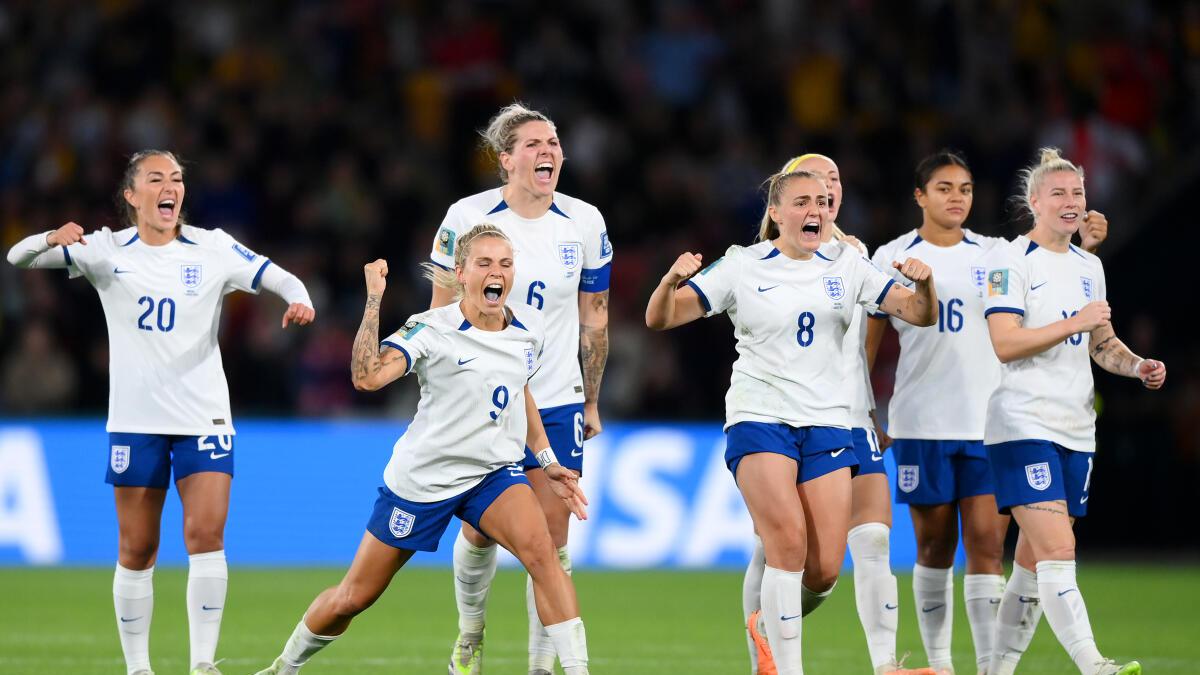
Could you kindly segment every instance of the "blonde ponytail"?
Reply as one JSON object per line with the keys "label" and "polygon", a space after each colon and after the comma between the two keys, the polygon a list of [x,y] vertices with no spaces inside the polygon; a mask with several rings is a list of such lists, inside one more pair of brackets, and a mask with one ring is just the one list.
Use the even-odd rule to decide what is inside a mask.
{"label": "blonde ponytail", "polygon": [[507,235],[492,223],[481,223],[459,237],[454,255],[454,269],[448,269],[430,262],[425,262],[420,265],[423,269],[422,276],[432,282],[435,286],[453,291],[455,300],[460,300],[464,294],[463,285],[458,281],[457,270],[463,267],[470,255],[470,248],[477,239],[489,237],[497,238],[507,242],[511,247],[511,241]]}
{"label": "blonde ponytail", "polygon": [[[768,192],[768,206],[780,204],[778,190],[782,190],[782,185],[793,177],[815,178],[819,180],[824,180],[817,173],[799,169],[800,165],[808,159],[819,158],[827,161],[836,166],[832,159],[824,155],[816,153],[807,153],[790,159],[779,172],[767,180]],[[759,234],[756,241],[764,241],[777,238],[779,234],[778,225],[772,221],[769,215],[769,209],[765,209],[760,224]],[[846,235],[836,224],[832,224],[834,238],[841,240]]]}

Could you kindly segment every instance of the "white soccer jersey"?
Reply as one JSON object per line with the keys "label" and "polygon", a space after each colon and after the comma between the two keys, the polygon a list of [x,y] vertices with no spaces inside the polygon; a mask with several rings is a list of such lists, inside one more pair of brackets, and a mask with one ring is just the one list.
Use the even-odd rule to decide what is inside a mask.
{"label": "white soccer jersey", "polygon": [[[989,444],[1028,439],[1050,440],[1074,451],[1095,452],[1095,419],[1093,379],[1089,354],[1089,334],[1083,333],[1070,336],[1061,343],[1033,357],[1001,365],[1001,381],[988,403],[985,442]],[[1102,264],[1097,257],[1071,245],[1066,253],[1056,253],[1038,245],[1025,236],[1020,236],[1008,245],[997,247],[989,261],[986,283],[987,287],[986,314],[1005,312],[1023,316],[1022,325],[1027,328],[1041,327],[1074,315],[1089,302],[1106,299],[1106,283]]]}
{"label": "white soccer jersey", "polygon": [[579,362],[579,292],[600,292],[608,289],[613,251],[601,213],[592,204],[555,192],[550,210],[540,218],[533,220],[522,218],[511,210],[504,201],[500,187],[462,199],[451,206],[435,238],[431,258],[433,263],[452,269],[458,237],[484,222],[496,225],[513,241],[515,276],[510,302],[524,303],[542,312],[546,328],[544,361],[545,365],[531,383],[531,391],[540,409],[583,402],[583,385]]}
{"label": "white soccer jersey", "polygon": [[849,375],[845,343],[846,333],[854,317],[864,307],[874,311],[894,281],[856,252],[840,246],[841,255],[831,260],[827,253],[818,251],[810,260],[796,260],[784,255],[769,242],[761,242],[748,247],[730,246],[725,255],[687,282],[698,292],[708,317],[726,311],[734,326],[739,356],[733,365],[730,388],[726,397],[726,426],[748,421],[805,426],[851,427],[850,408],[845,380]]}
{"label": "white soccer jersey", "polygon": [[457,302],[412,316],[402,328],[382,341],[383,345],[405,352],[411,372],[416,372],[420,385],[420,399],[416,415],[404,434],[396,441],[383,479],[394,494],[415,502],[433,502],[453,497],[475,486],[493,471],[522,460],[527,432],[524,386],[539,369],[544,327],[543,316],[521,304],[512,309],[514,320],[502,331],[484,331],[470,325]]}
{"label": "white soccer jersey", "polygon": [[257,294],[262,274],[271,261],[250,251],[220,229],[208,230],[184,225],[178,237],[164,246],[149,246],[140,240],[135,227],[113,232],[106,228],[85,236],[86,242],[60,248],[71,277],[83,276],[96,288],[103,306],[109,338],[110,366],[110,395],[107,431],[183,435],[233,435],[228,389],[217,340],[223,297],[236,289]]}
{"label": "white soccer jersey", "polygon": [[[850,423],[852,428],[874,429],[870,414],[874,409],[875,405],[865,353],[865,330],[868,313],[866,309],[861,308],[852,315],[851,322],[846,332],[844,351],[847,359],[846,377],[843,381],[846,387],[846,395],[850,405]],[[822,245],[821,252],[829,258],[839,256],[848,245],[838,241],[831,241]],[[868,248],[860,242],[859,247],[853,247],[853,251],[869,260]]]}
{"label": "white soccer jersey", "polygon": [[984,284],[989,251],[1008,242],[1002,238],[984,237],[965,229],[962,241],[947,248],[924,241],[914,229],[876,250],[874,263],[906,286],[913,286],[891,264],[913,257],[921,260],[932,268],[939,305],[939,317],[936,326],[921,328],[891,317],[891,323],[900,336],[901,352],[897,366],[894,391],[888,407],[888,434],[894,438],[937,440],[983,440],[988,399],[999,382],[999,363],[991,344],[984,313]]}

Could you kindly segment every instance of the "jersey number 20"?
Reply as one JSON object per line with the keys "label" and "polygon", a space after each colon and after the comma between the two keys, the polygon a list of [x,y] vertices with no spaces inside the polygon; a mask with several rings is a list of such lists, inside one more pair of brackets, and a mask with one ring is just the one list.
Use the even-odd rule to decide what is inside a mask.
{"label": "jersey number 20", "polygon": [[145,306],[145,310],[138,319],[138,328],[142,330],[153,331],[154,327],[147,322],[157,305],[157,329],[162,332],[168,332],[173,329],[175,321],[175,301],[170,298],[163,298],[157,301],[149,296],[144,296],[139,299],[138,303]]}

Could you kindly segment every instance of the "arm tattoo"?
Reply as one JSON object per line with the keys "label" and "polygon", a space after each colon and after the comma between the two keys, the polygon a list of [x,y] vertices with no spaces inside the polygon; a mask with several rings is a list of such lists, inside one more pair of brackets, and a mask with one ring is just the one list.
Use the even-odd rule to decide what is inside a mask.
{"label": "arm tattoo", "polygon": [[381,295],[368,295],[363,318],[353,344],[351,369],[354,382],[362,381],[379,372],[382,367],[380,360],[378,332],[379,318],[379,311],[381,299]]}
{"label": "arm tattoo", "polygon": [[1111,373],[1124,376],[1130,376],[1138,359],[1118,337],[1109,330],[1107,336],[1097,342],[1091,349],[1091,355],[1094,361],[1102,368]]}
{"label": "arm tattoo", "polygon": [[607,358],[609,347],[607,320],[609,293],[608,290],[593,294],[590,301],[593,313],[598,316],[604,316],[605,326],[599,327],[580,325],[580,353],[584,386],[585,402],[593,403],[598,400],[599,390]]}

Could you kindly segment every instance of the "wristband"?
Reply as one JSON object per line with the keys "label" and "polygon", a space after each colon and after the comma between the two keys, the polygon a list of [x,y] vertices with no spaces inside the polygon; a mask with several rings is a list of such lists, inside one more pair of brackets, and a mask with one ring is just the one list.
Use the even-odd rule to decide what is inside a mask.
{"label": "wristband", "polygon": [[536,453],[535,456],[541,469],[546,469],[549,465],[559,463],[551,446],[546,448]]}
{"label": "wristband", "polygon": [[1139,372],[1140,370],[1140,366],[1144,363],[1146,359],[1142,358],[1144,359],[1139,359],[1132,369],[1132,377],[1137,379],[1141,379]]}

